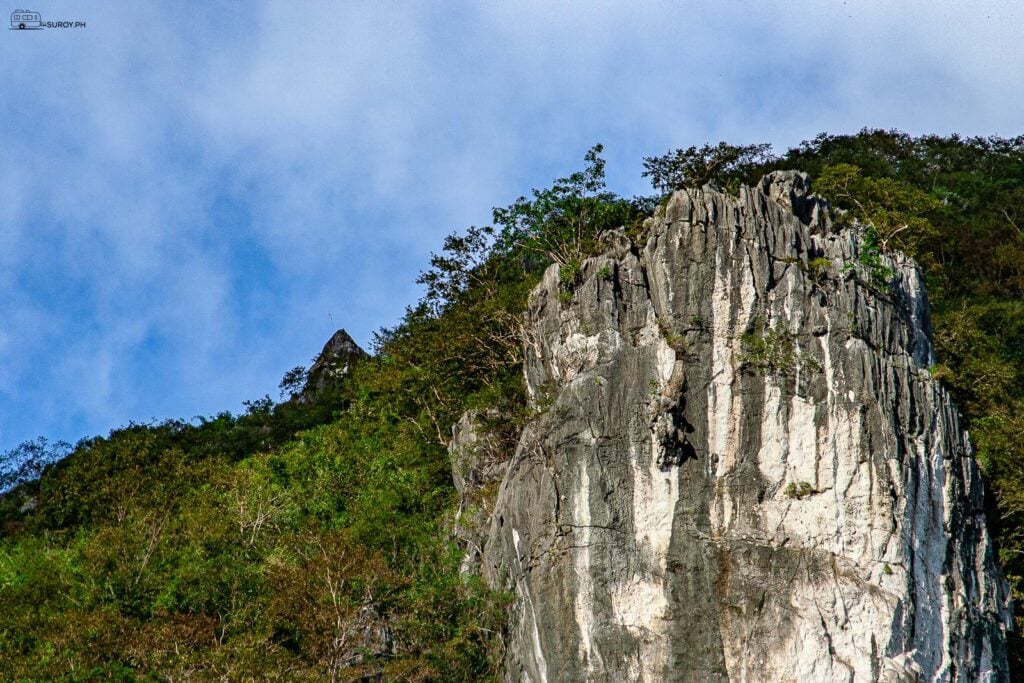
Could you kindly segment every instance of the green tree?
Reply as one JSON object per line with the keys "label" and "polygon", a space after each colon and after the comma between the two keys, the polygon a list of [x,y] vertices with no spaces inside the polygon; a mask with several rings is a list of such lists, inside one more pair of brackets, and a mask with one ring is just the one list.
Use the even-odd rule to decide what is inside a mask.
{"label": "green tree", "polygon": [[814,183],[815,190],[828,198],[837,206],[847,211],[847,215],[873,231],[878,247],[883,253],[895,249],[918,256],[922,242],[935,239],[939,233],[928,218],[938,213],[942,207],[941,202],[919,189],[905,182],[891,178],[866,178],[860,168],[850,164],[827,165]]}
{"label": "green tree", "polygon": [[770,144],[732,145],[723,141],[715,145],[706,144],[698,148],[694,146],[685,149],[679,148],[659,157],[645,157],[643,161],[643,177],[649,177],[654,188],[662,194],[685,188],[699,188],[709,182],[719,182],[733,190],[752,170],[768,163],[774,159]]}
{"label": "green tree", "polygon": [[560,265],[579,260],[593,252],[603,231],[625,226],[633,214],[631,204],[606,190],[604,171],[606,162],[601,157],[602,145],[596,145],[585,154],[586,169],[554,181],[552,187],[542,190],[534,190],[532,200],[521,197],[509,207],[494,209],[494,223],[501,227],[498,239],[498,248],[505,253],[521,252],[525,255],[537,255]]}

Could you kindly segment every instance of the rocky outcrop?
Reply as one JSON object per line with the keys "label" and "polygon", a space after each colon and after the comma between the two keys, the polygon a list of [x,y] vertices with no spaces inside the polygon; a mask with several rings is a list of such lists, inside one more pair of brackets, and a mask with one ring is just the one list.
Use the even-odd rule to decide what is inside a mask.
{"label": "rocky outcrop", "polygon": [[1008,599],[985,527],[982,484],[959,413],[928,369],[934,362],[922,275],[914,263],[900,256],[884,257],[889,283],[860,264],[863,247],[856,229],[833,230],[824,203],[811,194],[805,174],[776,172],[734,199],[711,188],[677,192],[646,225],[643,241],[612,234],[606,254],[586,260],[570,293],[553,265],[531,296],[526,317],[526,380],[537,417],[525,427],[474,549],[489,582],[515,592],[505,676],[514,681],[833,681],[1006,680],[1005,630],[1009,623]]}
{"label": "rocky outcrop", "polygon": [[463,415],[459,422],[454,425],[452,438],[449,449],[451,456],[452,476],[460,501],[453,525],[453,534],[466,550],[461,567],[462,573],[479,573],[482,550],[487,541],[497,490],[507,470],[509,456],[501,439],[487,425],[489,415],[471,411]]}
{"label": "rocky outcrop", "polygon": [[308,400],[332,386],[336,386],[340,380],[349,373],[354,363],[368,357],[367,353],[358,345],[344,329],[339,329],[330,338],[307,372],[304,386],[300,394],[302,399]]}

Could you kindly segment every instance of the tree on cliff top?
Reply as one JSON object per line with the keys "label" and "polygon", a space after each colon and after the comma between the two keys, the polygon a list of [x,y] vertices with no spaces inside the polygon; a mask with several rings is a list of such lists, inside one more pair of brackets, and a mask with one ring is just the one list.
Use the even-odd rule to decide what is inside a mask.
{"label": "tree on cliff top", "polygon": [[776,159],[772,153],[770,144],[756,144],[737,146],[722,141],[716,145],[706,144],[700,147],[679,148],[657,157],[644,157],[642,177],[649,177],[654,188],[662,194],[685,188],[699,188],[709,182],[719,182],[734,192],[740,182],[746,179],[754,169],[761,167]]}

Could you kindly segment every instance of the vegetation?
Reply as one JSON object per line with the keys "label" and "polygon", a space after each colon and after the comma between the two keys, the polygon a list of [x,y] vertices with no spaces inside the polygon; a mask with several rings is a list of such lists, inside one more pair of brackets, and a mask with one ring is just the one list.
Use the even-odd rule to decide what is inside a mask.
{"label": "vegetation", "polygon": [[532,200],[521,197],[508,208],[494,210],[494,221],[502,227],[498,249],[502,252],[523,252],[543,257],[561,265],[576,261],[593,253],[602,230],[617,228],[628,224],[633,217],[634,206],[605,189],[604,174],[605,161],[599,156],[603,149],[601,145],[597,145],[586,154],[586,169],[555,181],[550,189],[534,190]]}
{"label": "vegetation", "polygon": [[820,364],[811,356],[798,350],[795,337],[780,324],[767,329],[762,333],[760,329],[762,325],[760,320],[756,319],[751,322],[751,330],[741,335],[741,348],[740,359],[742,367],[764,374],[772,374],[780,376],[791,376],[797,369],[804,368],[813,372],[821,371]]}
{"label": "vegetation", "polygon": [[727,190],[735,192],[741,182],[757,169],[773,159],[770,144],[758,144],[737,146],[724,142],[714,145],[706,144],[699,148],[692,146],[686,149],[678,149],[660,157],[646,157],[643,162],[644,170],[643,177],[649,177],[654,188],[662,193],[687,188],[698,188],[710,182],[720,183]]}
{"label": "vegetation", "polygon": [[[69,446],[32,441],[9,454],[0,470],[4,494],[0,499],[0,671],[4,680],[353,680],[487,680],[496,678],[507,598],[458,575],[459,553],[449,539],[455,500],[447,451],[451,426],[466,409],[492,408],[489,428],[510,446],[525,416],[521,371],[521,315],[527,295],[549,263],[559,263],[563,293],[571,298],[583,259],[594,252],[604,231],[621,226],[635,230],[659,198],[622,199],[605,189],[600,146],[587,153],[585,168],[494,212],[494,224],[448,236],[420,279],[426,294],[397,325],[376,335],[375,355],[354,365],[348,375],[312,398],[302,397],[303,369],[292,369],[282,381],[283,402],[253,401],[242,416],[225,413],[199,421],[133,425]],[[693,147],[645,160],[645,171],[659,192],[716,181],[730,189],[779,167],[807,170],[837,210],[835,219],[862,226],[866,239],[856,267],[878,286],[890,278],[881,255],[892,249],[906,250],[920,260],[928,280],[939,363],[933,372],[952,392],[966,416],[991,493],[989,523],[1018,604],[1024,602],[1024,159],[1024,139],[918,136],[867,130],[855,135],[821,135],[778,157],[765,145]],[[802,361],[784,330],[755,328],[743,340],[749,368],[789,372]],[[819,284],[839,267],[820,259],[805,266]],[[1024,611],[1019,610],[1014,665],[1022,672]],[[800,499],[811,485],[792,481],[783,494]]]}
{"label": "vegetation", "polygon": [[801,267],[809,276],[812,282],[819,285],[828,279],[829,271],[833,265],[830,259],[822,257],[817,257],[809,260],[806,267]]}
{"label": "vegetation", "polygon": [[791,499],[800,500],[816,492],[815,490],[809,482],[803,481],[797,482],[790,482],[785,488],[783,493],[786,497]]}
{"label": "vegetation", "polygon": [[857,270],[858,266],[867,276],[867,285],[877,291],[886,292],[889,284],[895,275],[895,271],[882,260],[882,251],[878,232],[872,224],[868,224],[863,229],[859,252],[856,263],[845,264],[842,271],[847,272]]}

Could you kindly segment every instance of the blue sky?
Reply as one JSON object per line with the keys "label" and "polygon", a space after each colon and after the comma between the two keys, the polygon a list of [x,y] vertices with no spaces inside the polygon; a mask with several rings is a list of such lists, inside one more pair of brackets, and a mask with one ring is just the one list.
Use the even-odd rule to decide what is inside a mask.
{"label": "blue sky", "polygon": [[0,52],[0,452],[38,435],[73,441],[134,421],[213,414],[275,391],[285,370],[309,361],[336,328],[345,327],[365,346],[376,328],[393,324],[419,293],[413,281],[447,232],[489,222],[490,210],[579,167],[590,145],[605,144],[610,188],[627,196],[646,192],[640,158],[690,144],[770,142],[782,150],[820,132],[853,132],[865,126],[942,133],[1014,135],[1024,133],[1024,13],[1011,2],[881,2],[859,1],[716,2],[390,1],[157,3],[17,1],[50,21],[85,20],[86,28],[2,32]]}

